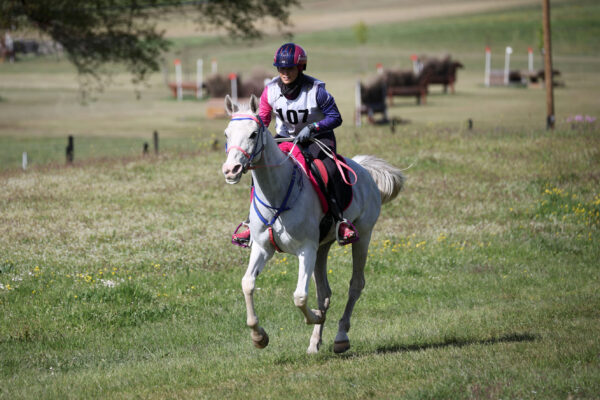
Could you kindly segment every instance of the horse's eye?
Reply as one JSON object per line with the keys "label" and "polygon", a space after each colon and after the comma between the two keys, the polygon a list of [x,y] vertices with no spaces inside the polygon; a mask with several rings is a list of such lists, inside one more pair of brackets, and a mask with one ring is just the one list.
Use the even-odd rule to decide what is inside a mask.
{"label": "horse's eye", "polygon": [[256,138],[258,132],[257,131],[253,131],[250,136],[250,139],[252,139]]}

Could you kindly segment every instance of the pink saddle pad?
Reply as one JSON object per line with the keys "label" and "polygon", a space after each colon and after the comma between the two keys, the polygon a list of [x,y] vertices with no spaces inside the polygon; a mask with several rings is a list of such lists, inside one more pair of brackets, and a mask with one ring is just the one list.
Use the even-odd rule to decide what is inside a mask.
{"label": "pink saddle pad", "polygon": [[311,183],[317,194],[321,204],[323,212],[327,214],[328,208],[328,204],[325,196],[321,190],[310,169],[301,151],[298,146],[294,146],[292,142],[282,142],[278,144],[280,149],[287,154],[292,150],[292,156],[301,164],[302,168],[307,175]]}

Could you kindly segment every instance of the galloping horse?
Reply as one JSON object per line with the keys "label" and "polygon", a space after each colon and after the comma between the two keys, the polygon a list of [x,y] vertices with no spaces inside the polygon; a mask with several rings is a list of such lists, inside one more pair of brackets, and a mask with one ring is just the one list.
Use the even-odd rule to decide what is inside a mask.
{"label": "galloping horse", "polygon": [[[321,240],[319,226],[324,215],[318,195],[306,174],[296,162],[280,150],[275,140],[258,116],[259,101],[253,94],[247,107],[235,104],[228,95],[225,100],[225,109],[232,118],[225,130],[227,149],[227,158],[221,169],[228,184],[239,183],[243,173],[251,169],[254,183],[249,225],[253,242],[247,271],[242,279],[242,286],[247,308],[247,324],[251,330],[251,337],[257,349],[268,346],[269,337],[259,323],[254,307],[253,296],[256,278],[277,250],[298,256],[299,265],[298,280],[293,297],[295,305],[303,312],[306,324],[315,324],[307,352],[316,353],[321,345],[323,325],[330,302],[331,292],[327,277],[327,257],[331,246],[335,241],[335,228],[330,229],[328,234]],[[360,239],[352,244],[353,269],[346,306],[334,342],[334,351],[339,354],[351,348],[348,336],[351,314],[365,284],[364,271],[372,230],[378,218],[382,204],[395,198],[403,186],[404,178],[400,170],[380,159],[370,156],[356,156],[353,160],[345,159],[347,165],[355,171],[358,179],[353,187],[353,200],[343,214],[355,227]],[[318,309],[310,309],[307,304],[309,284],[313,275],[317,290]]]}

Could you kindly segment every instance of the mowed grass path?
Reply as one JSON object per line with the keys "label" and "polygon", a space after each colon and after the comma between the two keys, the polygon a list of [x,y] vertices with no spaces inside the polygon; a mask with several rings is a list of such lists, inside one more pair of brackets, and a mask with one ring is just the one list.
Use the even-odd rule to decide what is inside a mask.
{"label": "mowed grass path", "polygon": [[[432,94],[428,107],[414,107],[411,100],[399,99],[391,114],[412,120],[391,133],[388,127],[352,128],[349,117],[337,133],[343,154],[374,154],[407,169],[407,187],[395,201],[385,206],[375,231],[366,273],[367,285],[353,315],[350,352],[340,356],[331,351],[337,323],[343,310],[351,271],[349,248],[334,248],[328,266],[333,295],[321,352],[312,358],[305,353],[311,331],[292,302],[297,270],[296,258],[278,254],[258,279],[257,312],[272,341],[265,350],[253,349],[245,321],[245,307],[240,282],[250,252],[229,245],[230,233],[248,209],[248,177],[238,186],[226,185],[219,169],[224,157],[222,148],[211,149],[225,121],[204,121],[202,104],[186,101],[180,108],[155,91],[152,98],[166,110],[146,109],[144,103],[132,106],[134,117],[104,120],[112,108],[102,100],[82,117],[71,103],[66,120],[94,130],[86,118],[135,131],[112,130],[110,140],[123,140],[136,149],[136,140],[150,135],[153,124],[143,125],[144,117],[177,127],[164,135],[175,146],[156,157],[124,152],[114,157],[96,149],[106,144],[93,132],[85,139],[92,149],[72,167],[54,165],[2,172],[0,181],[0,398],[316,398],[338,398],[593,399],[600,393],[600,305],[598,260],[600,256],[600,133],[596,123],[566,123],[566,116],[596,112],[595,91],[600,82],[585,66],[596,63],[597,55],[583,57],[588,64],[566,63],[566,87],[556,91],[561,118],[556,131],[543,131],[543,91],[480,88],[480,75],[467,68],[455,97]],[[352,72],[316,64],[336,92],[343,113],[351,116]],[[21,94],[31,107],[42,110],[20,126],[34,140],[34,127],[52,119],[49,105]],[[0,106],[13,107],[17,90],[9,90]],[[118,91],[106,95],[118,104],[126,104]],[[464,126],[468,116],[476,120],[473,131]],[[16,142],[15,136],[6,133],[3,144]],[[59,129],[50,135],[60,149]],[[338,51],[351,57],[352,45]]]}

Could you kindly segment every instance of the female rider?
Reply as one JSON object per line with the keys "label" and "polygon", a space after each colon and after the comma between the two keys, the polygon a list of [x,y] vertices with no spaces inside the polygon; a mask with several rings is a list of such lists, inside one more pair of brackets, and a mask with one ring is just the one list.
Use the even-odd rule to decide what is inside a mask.
{"label": "female rider", "polygon": [[[293,43],[286,43],[279,48],[275,54],[273,66],[277,67],[279,75],[266,85],[260,99],[259,115],[267,128],[271,121],[272,112],[276,117],[276,127],[277,137],[293,137],[297,139],[297,143],[314,158],[322,160],[328,171],[334,171],[336,167],[334,161],[325,155],[318,145],[309,140],[313,138],[318,139],[336,153],[336,141],[333,129],[341,125],[342,119],[334,99],[327,91],[323,82],[304,74],[307,64],[307,54],[300,46]],[[335,219],[341,219],[338,231],[339,242],[343,245],[351,243],[359,239],[352,225],[341,217],[341,211],[331,213]],[[250,240],[250,229],[232,235],[233,243],[246,247]],[[331,197],[334,193],[324,194]]]}

